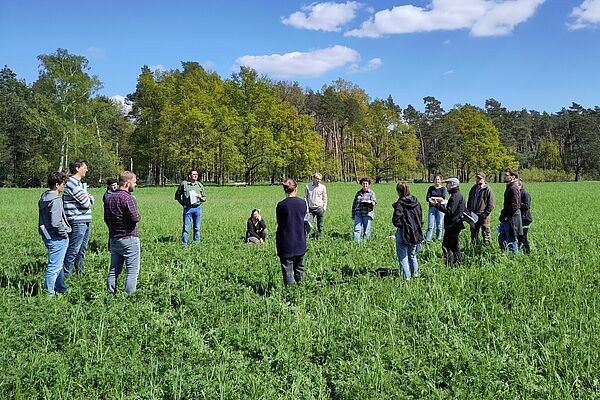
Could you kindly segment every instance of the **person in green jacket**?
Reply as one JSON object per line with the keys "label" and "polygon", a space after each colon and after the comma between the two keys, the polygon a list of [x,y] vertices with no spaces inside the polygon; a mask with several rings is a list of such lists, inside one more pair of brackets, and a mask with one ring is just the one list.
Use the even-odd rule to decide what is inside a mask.
{"label": "person in green jacket", "polygon": [[206,197],[203,184],[198,181],[198,172],[196,168],[189,171],[188,179],[181,182],[175,194],[175,198],[183,207],[183,217],[182,242],[186,247],[188,244],[188,234],[193,220],[194,239],[195,244],[200,242],[200,228],[202,213],[202,203],[206,202]]}

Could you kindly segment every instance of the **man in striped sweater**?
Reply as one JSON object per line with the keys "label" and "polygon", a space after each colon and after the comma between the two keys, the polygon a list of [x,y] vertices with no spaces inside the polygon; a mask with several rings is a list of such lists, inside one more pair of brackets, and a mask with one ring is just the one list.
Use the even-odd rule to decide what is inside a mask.
{"label": "man in striped sweater", "polygon": [[88,170],[87,161],[80,159],[76,159],[70,163],[69,168],[72,175],[68,178],[63,197],[64,209],[67,220],[73,229],[69,234],[69,243],[65,257],[63,268],[65,277],[69,277],[75,268],[78,273],[84,274],[84,259],[89,239],[92,219],[91,208],[95,198],[87,192],[87,184],[82,184],[81,179],[85,177]]}

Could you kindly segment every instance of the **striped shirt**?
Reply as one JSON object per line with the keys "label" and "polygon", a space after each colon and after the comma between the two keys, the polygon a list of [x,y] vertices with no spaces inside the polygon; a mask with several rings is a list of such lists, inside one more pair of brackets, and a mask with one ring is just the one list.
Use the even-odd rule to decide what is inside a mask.
{"label": "striped shirt", "polygon": [[63,201],[65,214],[68,222],[71,223],[86,223],[91,222],[92,218],[91,208],[94,201],[93,196],[85,191],[81,181],[72,176],[68,178],[64,191]]}
{"label": "striped shirt", "polygon": [[109,229],[109,238],[123,238],[133,236],[138,237],[137,224],[140,220],[140,218],[134,198],[129,191],[120,188],[107,197],[107,201],[104,205],[104,220]]}

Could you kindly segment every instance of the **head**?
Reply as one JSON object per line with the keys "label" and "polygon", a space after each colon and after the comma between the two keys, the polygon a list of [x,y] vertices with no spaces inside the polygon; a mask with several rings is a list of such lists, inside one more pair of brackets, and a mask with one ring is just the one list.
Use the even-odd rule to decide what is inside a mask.
{"label": "head", "polygon": [[199,175],[197,169],[192,168],[192,169],[189,170],[188,175],[188,180],[193,183],[197,181]]}
{"label": "head", "polygon": [[316,186],[318,186],[322,179],[322,175],[318,172],[315,172],[314,176],[313,174],[313,184]]}
{"label": "head", "polygon": [[369,190],[369,187],[371,183],[371,179],[368,177],[364,177],[360,179],[359,182],[361,184],[362,188],[363,191],[366,192]]}
{"label": "head", "polygon": [[112,191],[113,191],[117,190],[118,186],[118,180],[113,178],[109,178],[106,180],[107,190]]}
{"label": "head", "polygon": [[288,179],[284,181],[283,180],[282,184],[284,191],[287,195],[291,195],[295,193],[296,193],[297,187],[297,186],[296,182],[292,179]]}
{"label": "head", "polygon": [[398,194],[399,198],[400,198],[411,195],[410,194],[410,190],[406,182],[399,182],[396,187],[396,190]]}
{"label": "head", "polygon": [[481,186],[485,184],[486,182],[486,174],[483,172],[478,172],[476,176],[476,184]]}
{"label": "head", "polygon": [[120,189],[129,191],[130,193],[134,191],[135,187],[136,187],[137,181],[136,175],[132,172],[128,171],[124,171],[119,175],[118,184]]}
{"label": "head", "polygon": [[47,182],[48,188],[51,190],[56,190],[61,193],[64,189],[67,180],[67,176],[64,173],[60,172],[53,172],[48,175]]}
{"label": "head", "polygon": [[70,173],[75,177],[79,179],[80,179],[86,176],[88,169],[87,162],[84,160],[77,158],[70,163],[69,166]]}
{"label": "head", "polygon": [[435,175],[434,180],[435,181],[433,181],[436,186],[441,186],[443,181],[443,177],[440,175]]}
{"label": "head", "polygon": [[523,188],[523,181],[520,179],[516,179],[516,184],[519,190]]}
{"label": "head", "polygon": [[260,210],[258,209],[253,209],[250,217],[255,220],[259,220],[258,219],[260,216]]}
{"label": "head", "polygon": [[447,189],[449,190],[459,187],[460,183],[460,181],[456,178],[449,178],[445,180],[446,186]]}
{"label": "head", "polygon": [[516,170],[512,169],[508,169],[505,171],[504,178],[504,182],[506,183],[510,183],[517,179],[518,179],[518,173]]}

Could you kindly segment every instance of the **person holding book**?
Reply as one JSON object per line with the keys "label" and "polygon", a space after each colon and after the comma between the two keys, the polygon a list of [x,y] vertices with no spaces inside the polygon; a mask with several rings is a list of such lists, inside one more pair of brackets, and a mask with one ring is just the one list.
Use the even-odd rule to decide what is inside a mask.
{"label": "person holding book", "polygon": [[175,194],[175,198],[183,207],[183,218],[182,237],[181,241],[184,246],[188,246],[188,238],[190,227],[193,221],[193,239],[194,243],[200,243],[200,229],[202,214],[202,204],[206,201],[206,197],[203,184],[198,181],[198,173],[197,169],[193,168],[189,171],[188,179],[181,182]]}
{"label": "person holding book", "polygon": [[429,202],[430,197],[438,197],[442,199],[446,198],[446,192],[445,188],[442,184],[443,179],[441,175],[435,175],[433,184],[427,189],[426,200],[428,203],[428,225],[425,236],[425,242],[431,241],[434,228],[436,232],[436,239],[441,241],[442,235],[444,213],[435,208],[436,207]]}
{"label": "person holding book", "polygon": [[370,188],[371,179],[368,177],[364,177],[360,179],[361,188],[355,195],[352,208],[352,216],[354,223],[353,235],[355,241],[360,242],[358,241],[369,239],[371,234],[371,227],[374,216],[374,208],[377,203],[375,193]]}
{"label": "person holding book", "polygon": [[481,231],[484,244],[491,244],[491,225],[490,216],[495,206],[495,197],[493,191],[486,183],[486,174],[483,172],[477,172],[475,185],[470,189],[467,202],[467,212],[471,218],[472,222],[471,229],[471,241],[476,242],[480,229]]}

